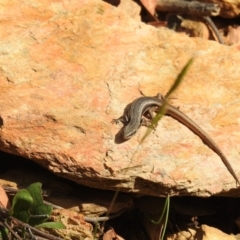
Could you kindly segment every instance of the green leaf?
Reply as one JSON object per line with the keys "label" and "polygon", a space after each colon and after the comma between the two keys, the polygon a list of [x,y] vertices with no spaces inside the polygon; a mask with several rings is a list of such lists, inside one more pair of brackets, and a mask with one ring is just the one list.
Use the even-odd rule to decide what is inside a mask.
{"label": "green leaf", "polygon": [[23,189],[16,193],[13,200],[12,207],[13,213],[23,210],[27,210],[31,207],[33,203],[33,199],[29,193],[26,189]]}
{"label": "green leaf", "polygon": [[13,216],[14,217],[22,221],[23,222],[27,223],[29,222],[30,214],[28,210],[24,210],[26,211],[19,211],[14,213]]}
{"label": "green leaf", "polygon": [[31,214],[34,215],[46,215],[50,216],[52,212],[52,206],[44,204],[39,204],[41,205],[36,206],[33,208],[31,208]]}
{"label": "green leaf", "polygon": [[33,206],[37,206],[38,205],[43,204],[42,191],[42,184],[39,182],[35,182],[37,183],[34,183],[30,185],[26,188],[32,197],[33,199]]}
{"label": "green leaf", "polygon": [[42,184],[38,182],[36,183],[34,183],[28,186],[27,189],[31,195],[33,199],[33,204],[31,208],[30,209],[31,216],[29,220],[29,225],[34,226],[40,224],[44,222],[48,219],[52,212],[52,206],[47,205],[43,203],[42,192],[42,188],[41,190]]}
{"label": "green leaf", "polygon": [[64,224],[61,222],[47,222],[34,226],[37,228],[47,228],[60,229],[64,229],[66,228]]}
{"label": "green leaf", "polygon": [[31,208],[31,216],[29,220],[29,225],[34,226],[43,223],[48,219],[52,212],[52,206],[46,205],[47,204],[43,204],[36,206],[33,208]]}
{"label": "green leaf", "polygon": [[8,233],[9,232],[8,229],[3,226],[0,226],[0,239],[7,240],[9,240]]}
{"label": "green leaf", "polygon": [[33,203],[33,199],[29,193],[26,189],[22,189],[14,196],[11,210],[10,211],[10,215],[11,215],[24,222],[27,223],[30,216],[30,214],[29,210],[31,207]]}

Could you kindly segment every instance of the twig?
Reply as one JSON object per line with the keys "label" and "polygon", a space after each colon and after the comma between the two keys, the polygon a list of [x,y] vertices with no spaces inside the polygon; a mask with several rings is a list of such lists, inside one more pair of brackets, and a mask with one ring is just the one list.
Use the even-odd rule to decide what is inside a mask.
{"label": "twig", "polygon": [[23,240],[19,235],[12,230],[11,226],[9,226],[9,225],[6,221],[2,219],[2,222],[5,227],[12,233],[15,238],[19,240]]}
{"label": "twig", "polygon": [[220,11],[220,7],[219,4],[209,3],[202,3],[197,1],[193,1],[189,2],[181,0],[170,0],[172,1],[166,0],[158,0],[157,4],[156,9],[160,11],[167,12],[182,14],[184,14],[202,17],[203,19],[209,26],[218,39],[219,43],[224,44],[223,38],[221,36],[217,28],[214,23],[211,19],[210,16],[215,16],[219,15]]}
{"label": "twig", "polygon": [[84,217],[84,219],[85,221],[93,223],[98,222],[107,221],[109,220],[117,217],[126,211],[128,209],[125,209],[127,208],[123,209],[118,212],[107,216],[101,217]]}
{"label": "twig", "polygon": [[171,12],[182,13],[186,13],[190,15],[210,16],[215,16],[219,15],[220,11],[220,7],[218,4],[210,3],[203,3],[196,1],[191,1],[191,2],[180,0],[170,0],[172,1],[166,0],[158,0],[157,3],[156,9],[163,12]]}
{"label": "twig", "polygon": [[[8,210],[4,208],[0,208],[1,213],[8,217],[6,218],[12,220],[13,222],[18,224],[26,228],[31,229],[31,231],[36,233],[42,237],[44,237],[50,240],[64,240],[64,239],[57,237],[53,236],[50,234],[49,234],[37,229],[37,228],[31,226],[26,223],[23,222],[14,217],[8,215]],[[8,229],[15,235],[11,228],[6,222],[7,221],[3,221],[3,222]],[[17,236],[15,237],[19,240],[22,240],[22,238],[18,238]]]}
{"label": "twig", "polygon": [[42,237],[46,237],[47,239],[54,240],[64,240],[64,239],[57,237],[51,235],[31,226],[11,216],[9,216],[10,219],[15,221],[20,225],[26,228],[28,228],[32,230],[32,231],[36,233]]}

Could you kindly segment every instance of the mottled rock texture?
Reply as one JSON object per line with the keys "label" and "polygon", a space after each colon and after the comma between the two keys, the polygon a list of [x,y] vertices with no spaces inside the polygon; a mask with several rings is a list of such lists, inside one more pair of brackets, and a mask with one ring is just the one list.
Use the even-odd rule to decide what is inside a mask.
{"label": "mottled rock texture", "polygon": [[169,117],[163,117],[157,128],[140,147],[139,142],[147,128],[141,127],[136,135],[130,140],[120,144],[115,141],[115,137],[121,126],[111,125],[111,119],[121,116],[126,105],[142,94],[152,96],[159,92],[165,94],[184,65],[191,57],[195,57],[194,63],[180,87],[175,93],[171,103],[178,107],[204,129],[215,141],[226,155],[238,175],[240,175],[240,105],[239,97],[240,90],[240,56],[236,49],[201,39],[180,35],[164,28],[157,29],[137,21],[118,9],[101,1],[49,1],[0,1],[1,16],[0,63],[0,85],[1,89],[0,110],[1,127],[0,138],[0,150],[23,156],[33,160],[58,175],[88,186],[105,189],[129,191],[158,196],[163,196],[167,194],[208,196],[216,194],[225,195],[239,195],[239,190],[228,191],[236,186],[235,181],[218,156],[187,128]]}

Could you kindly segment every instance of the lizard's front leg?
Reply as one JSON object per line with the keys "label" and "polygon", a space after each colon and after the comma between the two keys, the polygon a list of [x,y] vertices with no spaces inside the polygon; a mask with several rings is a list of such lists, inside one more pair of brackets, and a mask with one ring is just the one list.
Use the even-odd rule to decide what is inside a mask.
{"label": "lizard's front leg", "polygon": [[[141,121],[141,125],[144,126],[149,127],[151,126],[152,122],[152,119],[156,116],[156,112],[160,111],[159,110],[159,107],[157,106],[152,106],[154,107],[149,107],[145,112],[143,116],[144,116]],[[155,125],[151,127],[154,131],[156,129],[157,125]]]}
{"label": "lizard's front leg", "polygon": [[124,110],[124,112],[122,116],[116,119],[114,119],[110,122],[113,124],[119,124],[119,122],[123,123],[125,125],[129,122],[130,118],[129,120],[129,112],[131,105],[132,104],[128,104]]}

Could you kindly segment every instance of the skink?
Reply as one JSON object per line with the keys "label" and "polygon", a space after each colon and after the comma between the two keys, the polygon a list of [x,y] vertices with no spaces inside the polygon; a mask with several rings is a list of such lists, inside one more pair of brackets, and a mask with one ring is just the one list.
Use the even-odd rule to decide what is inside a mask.
{"label": "skink", "polygon": [[[144,114],[153,109],[157,107],[158,109],[163,106],[164,102],[165,102],[164,97],[160,94],[158,94],[157,97],[140,97],[135,100],[125,108],[123,116],[117,119],[114,119],[113,122],[116,123],[120,121],[125,125],[123,129],[122,136],[125,140],[129,139],[136,133],[138,129],[142,124],[142,118]],[[179,110],[167,103],[165,110],[166,111],[165,115],[167,115],[178,121],[187,127],[200,138],[203,142],[205,144],[211,149],[219,156],[226,167],[231,174],[240,186],[240,182],[236,174],[231,165],[223,153],[217,145],[206,132],[202,129],[192,120]]]}

